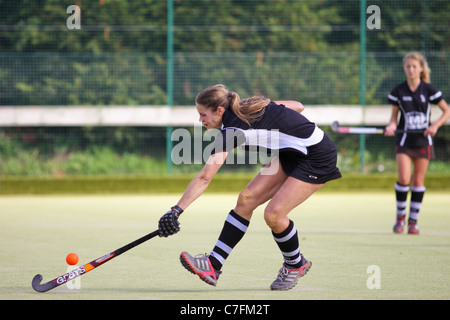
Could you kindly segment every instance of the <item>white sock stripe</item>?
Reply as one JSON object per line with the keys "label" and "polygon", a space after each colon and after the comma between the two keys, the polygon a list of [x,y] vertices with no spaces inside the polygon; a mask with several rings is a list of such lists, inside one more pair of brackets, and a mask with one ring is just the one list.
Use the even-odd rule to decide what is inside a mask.
{"label": "white sock stripe", "polygon": [[223,250],[224,251],[228,254],[230,254],[232,250],[233,249],[221,241],[219,239],[216,244],[216,246]]}
{"label": "white sock stripe", "polygon": [[289,252],[283,252],[282,250],[282,255],[286,257],[296,256],[294,255],[299,254],[300,250],[300,248],[297,248],[296,250]]}
{"label": "white sock stripe", "polygon": [[410,206],[410,208],[417,209],[415,210],[420,210],[422,205],[422,202],[417,202],[411,201]]}
{"label": "white sock stripe", "polygon": [[285,242],[287,241],[294,236],[297,231],[296,227],[295,226],[294,224],[293,228],[289,234],[281,238],[277,238],[274,236],[275,241],[278,242]]}
{"label": "white sock stripe", "polygon": [[407,204],[407,201],[397,201],[396,203],[398,208],[406,208]]}
{"label": "white sock stripe", "polygon": [[401,192],[408,192],[409,190],[409,185],[405,186],[401,185],[397,183],[395,185],[395,190]]}
{"label": "white sock stripe", "polygon": [[226,219],[226,221],[230,223],[240,230],[245,233],[246,232],[248,227],[243,224],[240,222],[230,214],[229,214]]}
{"label": "white sock stripe", "polygon": [[424,186],[416,187],[412,186],[411,189],[412,192],[424,192],[426,191],[426,187]]}
{"label": "white sock stripe", "polygon": [[409,218],[415,220],[419,219],[418,218],[419,213],[417,212],[411,212]]}
{"label": "white sock stripe", "polygon": [[297,259],[293,260],[289,260],[285,259],[285,261],[288,265],[289,264],[293,265],[299,263],[301,261],[301,257],[300,255]]}
{"label": "white sock stripe", "polygon": [[219,254],[213,251],[212,251],[210,255],[211,256],[212,256],[218,260],[222,265],[224,264],[226,259],[225,259]]}

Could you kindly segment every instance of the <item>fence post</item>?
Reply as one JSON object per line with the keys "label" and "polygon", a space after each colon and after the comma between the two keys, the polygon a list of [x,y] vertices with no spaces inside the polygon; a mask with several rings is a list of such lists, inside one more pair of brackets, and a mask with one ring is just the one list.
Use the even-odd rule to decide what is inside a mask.
{"label": "fence post", "polygon": [[[173,107],[173,69],[174,65],[173,60],[173,26],[174,22],[173,11],[173,0],[167,0],[167,63],[166,67],[167,77],[166,83],[167,89],[167,103],[170,108]],[[173,164],[171,160],[172,143],[171,136],[174,128],[170,125],[166,127],[166,168],[167,174],[171,174]]]}
{"label": "fence post", "polygon": [[[366,22],[366,0],[361,0],[360,3],[360,103],[362,110],[362,123],[364,126],[365,118],[365,106],[366,84]],[[365,161],[364,157],[365,151],[365,135],[361,134],[359,138],[360,154],[360,172],[363,173]]]}

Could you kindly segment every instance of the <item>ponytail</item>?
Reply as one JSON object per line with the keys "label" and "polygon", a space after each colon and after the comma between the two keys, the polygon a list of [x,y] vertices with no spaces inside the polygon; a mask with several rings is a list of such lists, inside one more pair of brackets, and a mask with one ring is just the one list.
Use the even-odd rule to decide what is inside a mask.
{"label": "ponytail", "polygon": [[264,114],[265,108],[270,102],[270,100],[262,96],[253,96],[253,97],[241,100],[239,95],[235,92],[229,92],[224,85],[218,84],[219,85],[212,86],[205,89],[198,94],[195,100],[197,104],[200,104],[214,111],[221,105],[224,109],[229,109],[243,121],[249,125],[260,118]]}
{"label": "ponytail", "polygon": [[239,96],[235,93],[232,93],[232,95],[238,97],[232,99],[231,109],[238,117],[249,125],[257,120],[263,115],[265,111],[265,107],[270,103],[270,99],[268,99],[262,96],[255,96],[246,99],[240,100]]}

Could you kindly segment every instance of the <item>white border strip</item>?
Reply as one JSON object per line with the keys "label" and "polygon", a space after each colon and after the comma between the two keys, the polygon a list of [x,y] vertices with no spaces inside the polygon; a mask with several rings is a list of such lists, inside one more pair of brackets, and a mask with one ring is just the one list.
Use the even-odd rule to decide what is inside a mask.
{"label": "white border strip", "polygon": [[[81,106],[0,106],[0,127],[19,126],[190,126],[199,126],[197,110],[194,106]],[[360,105],[306,105],[303,114],[311,121],[319,125],[330,125],[334,121],[338,121],[342,125],[379,125],[384,126],[388,124],[391,113],[391,106],[387,105],[375,106],[366,106],[364,110]],[[432,106],[432,123],[442,114],[437,106]],[[446,123],[450,124],[450,118]]]}

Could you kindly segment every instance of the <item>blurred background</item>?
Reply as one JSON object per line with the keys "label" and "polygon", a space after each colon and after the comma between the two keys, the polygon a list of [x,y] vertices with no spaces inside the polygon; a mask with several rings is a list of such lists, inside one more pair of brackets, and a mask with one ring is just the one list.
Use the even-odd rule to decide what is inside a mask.
{"label": "blurred background", "polygon": [[[330,130],[331,121],[337,120],[344,125],[386,126],[392,108],[387,103],[387,94],[399,83],[405,80],[401,59],[407,51],[422,51],[431,67],[431,81],[450,101],[450,0],[298,0],[147,0],[137,1],[115,0],[0,0],[0,176],[55,177],[93,175],[167,175],[196,172],[202,163],[174,165],[170,154],[177,142],[171,137],[175,129],[185,128],[194,135],[197,117],[194,100],[197,93],[205,87],[221,83],[244,98],[254,95],[263,95],[275,100],[299,100],[306,106],[305,115],[324,129],[334,141],[339,151],[339,167],[343,173],[396,172],[394,139],[378,135],[338,135]],[[442,127],[435,138],[436,159],[430,162],[429,172],[450,173],[450,130],[448,125]],[[223,172],[245,172],[258,170],[259,165],[224,165]],[[440,116],[440,110],[433,108],[433,117]],[[79,7],[79,13],[68,9],[72,5]]]}

